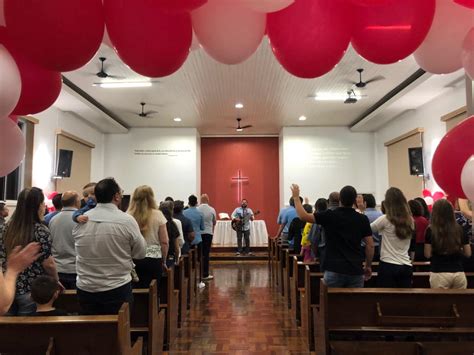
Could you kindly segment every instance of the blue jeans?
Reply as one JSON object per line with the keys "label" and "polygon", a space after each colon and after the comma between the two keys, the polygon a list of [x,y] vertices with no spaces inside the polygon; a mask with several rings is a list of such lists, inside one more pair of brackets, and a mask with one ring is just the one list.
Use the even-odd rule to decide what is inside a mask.
{"label": "blue jeans", "polygon": [[8,311],[7,315],[14,316],[28,316],[32,315],[36,313],[36,304],[31,298],[31,293],[20,295],[16,295],[12,305]]}
{"label": "blue jeans", "polygon": [[364,284],[364,275],[350,275],[338,273],[330,271],[324,271],[324,281],[328,287],[349,288],[363,288]]}

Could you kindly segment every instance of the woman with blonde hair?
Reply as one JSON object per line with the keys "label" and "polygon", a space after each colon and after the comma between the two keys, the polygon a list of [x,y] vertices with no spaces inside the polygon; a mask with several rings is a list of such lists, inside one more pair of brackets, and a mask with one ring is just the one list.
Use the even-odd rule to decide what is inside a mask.
{"label": "woman with blonde hair", "polygon": [[377,232],[382,236],[381,241],[381,252],[377,283],[378,287],[397,288],[407,288],[411,287],[412,281],[412,261],[414,252],[415,232],[415,227],[413,218],[408,203],[402,191],[393,187],[387,190],[385,197],[385,206],[386,214],[381,216],[370,225],[373,232]]}
{"label": "woman with blonde hair", "polygon": [[30,297],[32,283],[38,277],[45,274],[52,277],[59,282],[55,263],[51,252],[52,244],[49,229],[44,225],[43,220],[46,207],[44,202],[45,198],[41,189],[33,187],[22,190],[18,196],[16,209],[11,218],[4,226],[0,227],[0,262],[1,266],[5,267],[7,261],[19,248],[24,247],[33,242],[40,244],[39,257],[32,264],[19,274],[16,283],[16,292],[14,300],[9,312],[10,315],[24,316],[36,313],[36,306]]}
{"label": "woman with blonde hair", "polygon": [[467,281],[463,267],[463,259],[471,257],[471,248],[469,238],[467,234],[463,232],[462,228],[456,221],[453,207],[449,201],[445,200],[437,200],[433,206],[430,225],[426,231],[424,252],[426,258],[431,259],[431,267],[430,282],[431,288],[456,289],[465,289],[467,286]]}
{"label": "woman with blonde hair", "polygon": [[136,188],[132,195],[129,208],[127,212],[134,217],[138,224],[141,232],[147,243],[146,257],[141,260],[134,260],[135,268],[139,278],[136,288],[148,288],[152,280],[156,279],[159,287],[161,278],[168,252],[168,236],[166,228],[166,219],[163,214],[157,207],[153,191],[151,186],[143,185]]}

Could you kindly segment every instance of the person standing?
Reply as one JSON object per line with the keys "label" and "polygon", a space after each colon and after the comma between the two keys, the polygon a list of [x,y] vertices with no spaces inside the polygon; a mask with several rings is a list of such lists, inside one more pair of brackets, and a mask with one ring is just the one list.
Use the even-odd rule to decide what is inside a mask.
{"label": "person standing", "polygon": [[[194,232],[194,238],[191,244],[191,248],[197,248],[197,257],[202,265],[202,237],[201,235],[205,228],[203,215],[197,208],[198,199],[195,195],[191,195],[188,199],[188,208],[183,211],[184,216],[191,220]],[[199,283],[200,287],[205,286],[202,282],[202,268],[199,272]]]}
{"label": "person standing", "polygon": [[73,231],[77,224],[73,221],[72,216],[80,206],[80,199],[78,194],[73,191],[67,191],[62,196],[62,210],[51,221],[49,226],[51,234],[52,244],[52,253],[55,260],[60,281],[66,289],[76,289],[76,258],[75,245],[73,235]]}
{"label": "person standing", "polygon": [[136,265],[135,269],[138,275],[139,280],[135,287],[139,288],[148,288],[152,280],[156,278],[158,287],[160,286],[162,272],[167,259],[169,244],[168,235],[166,227],[166,219],[162,212],[158,209],[155,199],[153,190],[150,186],[144,185],[136,188],[132,195],[128,212],[137,222],[143,237],[147,243],[145,259],[134,260]]}
{"label": "person standing", "polygon": [[[372,233],[369,222],[367,217],[357,212],[353,207],[356,201],[357,193],[354,187],[350,186],[346,186],[340,190],[340,201],[342,207],[332,210],[310,214],[305,211],[299,197],[300,191],[298,184],[291,185],[292,195],[299,218],[307,222],[319,224],[324,228],[326,236],[326,255],[323,266],[324,270],[324,280],[328,287],[339,287],[360,288],[364,286],[364,280],[370,279],[372,272],[371,267],[374,251]],[[366,245],[366,250],[365,267],[363,267],[363,256],[361,252],[360,245],[362,239],[365,239]]]}
{"label": "person standing", "polygon": [[44,218],[44,222],[48,227],[50,223],[52,219],[52,218],[59,214],[62,210],[63,207],[62,202],[62,195],[63,194],[59,193],[52,198],[52,202],[55,210],[48,213]]}
{"label": "person standing", "polygon": [[[232,214],[232,218],[236,223],[237,227],[236,228],[238,248],[236,255],[239,256],[243,253],[245,255],[252,255],[250,248],[250,221],[254,221],[254,214],[252,210],[248,206],[248,202],[245,198],[241,202],[241,206],[235,209]],[[242,238],[244,238],[245,244],[245,249],[242,248]]]}
{"label": "person standing", "polygon": [[11,218],[4,226],[0,227],[0,265],[4,267],[8,259],[13,253],[16,247],[23,247],[32,242],[37,242],[40,246],[40,257],[36,259],[33,263],[22,272],[18,276],[16,284],[16,293],[15,298],[9,312],[10,315],[26,316],[36,313],[36,305],[31,299],[30,295],[32,282],[38,277],[46,274],[58,281],[58,276],[54,260],[51,254],[51,239],[49,229],[43,224],[43,220],[46,207],[44,194],[41,189],[34,187],[22,190],[18,197],[16,208]]}
{"label": "person standing", "polygon": [[4,225],[9,214],[9,210],[7,206],[5,201],[0,201],[0,226]]}
{"label": "person standing", "polygon": [[182,255],[187,255],[191,244],[194,239],[195,235],[192,223],[190,219],[184,216],[183,212],[184,206],[184,202],[180,200],[176,200],[174,203],[174,215],[173,213],[174,218],[179,220],[181,223],[183,231],[183,235],[185,242],[181,250]]}
{"label": "person standing", "polygon": [[429,225],[429,221],[423,216],[423,206],[416,200],[410,200],[408,202],[415,224],[416,235],[415,252],[415,261],[428,261],[424,256],[425,232]]}
{"label": "person standing", "polygon": [[[276,238],[280,237],[280,241],[287,243],[288,241],[289,228],[293,219],[297,218],[298,216],[296,211],[294,202],[291,197],[289,201],[289,206],[281,209],[277,219],[277,223],[279,224],[279,229],[277,233]],[[303,198],[300,198],[301,203],[303,203]]]}
{"label": "person standing", "polygon": [[203,261],[202,265],[203,271],[203,280],[211,280],[215,277],[209,273],[210,249],[211,250],[213,235],[214,227],[216,224],[216,213],[214,208],[209,205],[209,198],[207,194],[201,194],[201,203],[197,209],[203,214],[204,222],[204,230],[202,233],[202,243]]}
{"label": "person standing", "polygon": [[[363,201],[364,209],[363,214],[367,216],[369,220],[369,224],[373,222],[383,215],[383,213],[376,209],[376,201],[375,197],[371,194],[364,194],[363,197],[364,203]],[[374,261],[378,261],[380,258],[380,247],[381,239],[379,233],[375,232],[373,233],[374,247]],[[365,245],[362,241],[362,250],[365,251]]]}
{"label": "person standing", "polygon": [[77,226],[73,233],[77,256],[76,260],[77,280],[77,294],[82,314],[90,315],[99,314],[117,314],[123,302],[132,302],[132,279],[133,259],[143,259],[146,255],[146,242],[142,235],[135,219],[130,215],[123,212],[118,208],[121,204],[123,192],[113,178],[107,178],[100,181],[95,187],[95,196],[97,200],[97,206],[85,213],[88,221]]}
{"label": "person standing", "polygon": [[371,223],[371,228],[374,233],[379,233],[382,235],[381,242],[381,250],[380,261],[377,280],[377,286],[385,288],[410,288],[412,284],[412,261],[414,257],[416,236],[415,227],[415,223],[406,199],[401,190],[393,187],[387,190],[385,197],[385,202],[386,214],[381,216]]}
{"label": "person standing", "polygon": [[431,259],[431,267],[430,282],[431,288],[452,289],[467,289],[467,281],[463,266],[463,259],[471,257],[471,248],[469,238],[465,232],[464,234],[461,226],[456,221],[453,207],[449,201],[441,199],[435,202],[433,206],[431,223],[426,231],[424,253],[426,258]]}

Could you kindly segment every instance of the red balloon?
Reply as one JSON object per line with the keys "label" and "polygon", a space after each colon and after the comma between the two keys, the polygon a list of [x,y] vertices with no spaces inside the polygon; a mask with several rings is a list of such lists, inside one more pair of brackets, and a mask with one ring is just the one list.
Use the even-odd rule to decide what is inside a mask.
{"label": "red balloon", "polygon": [[384,5],[391,1],[393,2],[395,0],[352,0],[353,3],[357,5],[364,6],[373,6]]}
{"label": "red balloon", "polygon": [[56,100],[61,92],[62,80],[60,73],[45,69],[33,62],[25,56],[14,46],[14,42],[8,37],[4,28],[0,28],[0,43],[5,46],[14,58],[20,72],[22,84],[20,99],[12,113],[14,115],[26,115],[41,112],[50,107]]}
{"label": "red balloon", "polygon": [[369,61],[379,64],[389,64],[394,63],[405,58],[414,52],[423,41],[427,34],[431,26],[435,12],[435,0],[400,0],[374,7],[364,6],[355,6],[353,14],[354,22],[352,44],[356,51],[363,57]]}
{"label": "red balloon", "polygon": [[321,76],[333,69],[342,58],[350,42],[350,32],[352,25],[352,5],[342,0],[297,0],[293,4],[283,10],[267,15],[267,33],[274,53],[277,59],[284,68],[293,75],[303,78],[313,78]]}
{"label": "red balloon", "polygon": [[165,10],[178,11],[191,11],[196,9],[204,5],[208,0],[155,0],[160,7]]}
{"label": "red balloon", "polygon": [[19,123],[18,122],[19,117],[16,115],[10,115],[9,118],[10,119],[15,123]]}
{"label": "red balloon", "polygon": [[5,0],[5,18],[8,30],[18,48],[36,62],[45,68],[60,72],[71,71],[81,67],[90,61],[97,51],[102,41],[104,30],[104,20],[102,0],[21,0]]}
{"label": "red balloon", "polygon": [[474,0],[454,0],[454,2],[461,5],[471,9],[474,9]]}
{"label": "red balloon", "polygon": [[474,126],[474,116],[471,116],[456,126],[443,137],[438,146],[434,154],[432,164],[432,170],[433,176],[437,184],[451,197],[466,198],[461,183],[461,176],[462,170],[466,162],[474,153]]}
{"label": "red balloon", "polygon": [[104,0],[107,29],[112,43],[121,59],[135,71],[142,75],[150,77],[162,77],[172,74],[180,68],[187,58],[192,40],[192,27],[190,14],[186,12],[164,12],[155,1],[143,0]]}

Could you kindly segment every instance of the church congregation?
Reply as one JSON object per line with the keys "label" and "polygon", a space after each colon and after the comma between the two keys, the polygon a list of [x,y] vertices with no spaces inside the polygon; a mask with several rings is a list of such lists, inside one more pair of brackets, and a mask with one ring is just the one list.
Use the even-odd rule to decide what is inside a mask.
{"label": "church congregation", "polygon": [[163,355],[196,354],[274,355],[283,354],[338,355],[473,355],[474,347],[474,0],[0,0],[0,355]]}

